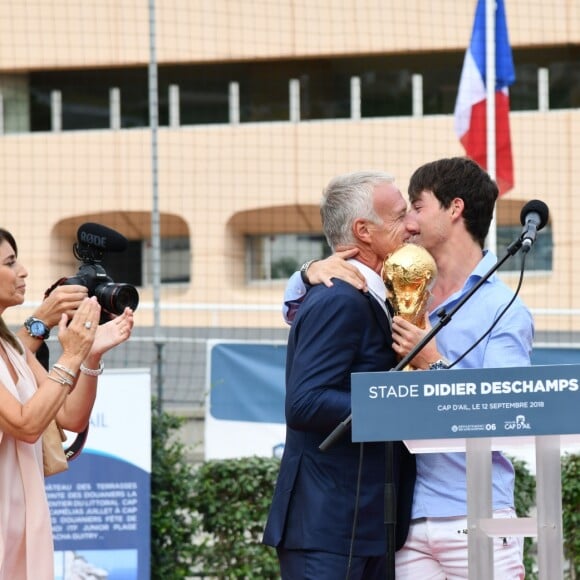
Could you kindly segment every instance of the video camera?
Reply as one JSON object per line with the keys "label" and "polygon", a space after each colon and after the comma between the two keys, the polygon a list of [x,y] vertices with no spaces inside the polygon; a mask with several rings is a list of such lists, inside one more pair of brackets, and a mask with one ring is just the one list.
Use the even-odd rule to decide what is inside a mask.
{"label": "video camera", "polygon": [[59,284],[68,285],[78,284],[88,288],[89,297],[96,296],[101,308],[109,314],[120,315],[127,306],[136,311],[139,301],[139,296],[135,287],[125,283],[116,283],[109,277],[101,263],[106,252],[123,252],[127,246],[127,240],[123,235],[105,226],[94,223],[85,223],[80,226],[77,232],[77,241],[73,247],[74,256],[82,263],[76,275],[63,280]]}

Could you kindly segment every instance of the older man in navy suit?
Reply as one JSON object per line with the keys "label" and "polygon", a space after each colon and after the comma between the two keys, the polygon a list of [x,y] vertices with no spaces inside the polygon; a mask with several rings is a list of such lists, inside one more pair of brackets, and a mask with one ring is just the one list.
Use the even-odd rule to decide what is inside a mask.
{"label": "older man in navy suit", "polygon": [[[380,274],[385,257],[405,241],[407,205],[391,175],[379,172],[358,172],[335,177],[325,189],[321,203],[321,215],[324,232],[333,251],[346,247],[358,248],[358,254],[352,262],[364,276],[367,284],[362,291],[338,279],[331,286],[319,285],[309,291],[296,316],[289,336],[286,369],[286,442],[275,492],[264,536],[264,543],[276,546],[283,580],[334,580],[348,578],[352,580],[384,580],[386,567],[385,490],[385,447],[383,443],[356,444],[351,442],[350,432],[324,452],[318,448],[333,429],[350,415],[351,373],[389,370],[397,364],[397,358],[392,346],[389,311],[385,304],[386,290]],[[414,461],[400,442],[394,447],[394,470],[397,487],[397,548],[402,545],[407,534],[414,477]]]}

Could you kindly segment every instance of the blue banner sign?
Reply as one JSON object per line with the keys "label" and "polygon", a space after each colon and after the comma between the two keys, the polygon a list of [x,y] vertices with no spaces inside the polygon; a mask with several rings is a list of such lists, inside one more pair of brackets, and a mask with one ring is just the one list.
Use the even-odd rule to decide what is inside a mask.
{"label": "blue banner sign", "polygon": [[54,580],[93,579],[150,580],[150,535],[151,425],[151,379],[149,369],[117,369],[105,372],[99,381],[97,398],[91,415],[89,431],[85,446],[79,457],[70,462],[68,470],[46,479],[45,486],[50,508],[55,548],[54,569]]}
{"label": "blue banner sign", "polygon": [[204,451],[206,460],[255,456],[280,457],[284,449],[285,433],[284,395],[285,375],[286,343],[259,343],[217,340],[208,342],[208,362],[209,370],[206,387],[207,391],[204,432]]}
{"label": "blue banner sign", "polygon": [[352,440],[356,442],[416,439],[525,436],[580,433],[580,364],[563,364],[508,368],[460,369],[428,371],[399,371],[352,374]]}

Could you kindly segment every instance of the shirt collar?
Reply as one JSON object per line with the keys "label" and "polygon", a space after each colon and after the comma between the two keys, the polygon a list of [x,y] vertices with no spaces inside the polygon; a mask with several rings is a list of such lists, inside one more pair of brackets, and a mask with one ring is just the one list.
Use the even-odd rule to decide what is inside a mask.
{"label": "shirt collar", "polygon": [[[476,266],[470,275],[468,279],[475,278],[477,282],[481,278],[488,272],[490,271],[497,262],[497,258],[494,253],[487,249],[483,251],[482,258]],[[497,276],[495,272],[489,277],[488,281],[492,281]]]}
{"label": "shirt collar", "polygon": [[361,262],[353,258],[347,260],[360,271],[366,279],[369,290],[372,294],[384,302],[387,296],[387,293],[385,285],[380,275],[376,272]]}
{"label": "shirt collar", "polygon": [[[465,281],[463,287],[459,290],[446,298],[434,311],[438,311],[467,292],[480,281],[497,262],[497,258],[494,253],[486,249],[482,253],[482,258]],[[495,272],[486,280],[486,284],[493,283],[497,280],[497,276]]]}

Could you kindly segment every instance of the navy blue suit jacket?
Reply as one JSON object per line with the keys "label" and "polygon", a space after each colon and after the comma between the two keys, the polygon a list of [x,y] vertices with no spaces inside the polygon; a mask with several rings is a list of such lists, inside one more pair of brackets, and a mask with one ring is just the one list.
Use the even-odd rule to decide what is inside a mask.
{"label": "navy blue suit jacket", "polygon": [[[318,447],[338,424],[351,414],[350,392],[351,372],[382,371],[393,368],[397,361],[385,312],[371,295],[362,293],[344,282],[336,280],[330,289],[321,284],[311,289],[297,313],[289,335],[286,369],[286,396],[285,407],[287,428],[285,447],[275,491],[264,535],[264,543],[289,549],[319,550],[342,554],[349,554],[355,504],[360,445],[352,443],[350,430],[324,453]],[[358,556],[377,556],[386,552],[386,536],[384,518],[385,446],[381,443],[365,443],[358,517],[353,555]],[[397,501],[397,548],[401,547],[407,535],[415,474],[415,460],[398,441],[395,445],[395,482],[398,486]]]}

